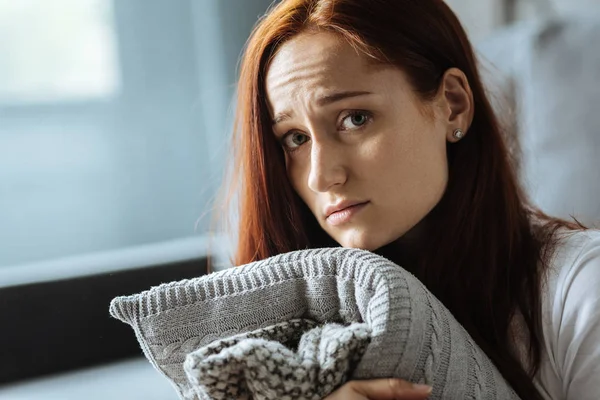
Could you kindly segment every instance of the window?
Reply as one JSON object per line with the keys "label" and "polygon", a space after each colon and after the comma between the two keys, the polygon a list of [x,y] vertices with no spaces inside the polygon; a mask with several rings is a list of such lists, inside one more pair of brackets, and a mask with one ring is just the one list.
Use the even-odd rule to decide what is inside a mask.
{"label": "window", "polygon": [[0,177],[0,268],[65,257],[201,236],[210,226],[210,204],[219,185],[229,127],[228,120],[237,57],[256,19],[271,3],[267,0],[244,1],[232,8],[230,2],[215,1],[125,0],[0,0]]}
{"label": "window", "polygon": [[51,2],[35,0],[0,0],[0,37],[9,39],[0,42],[0,98],[0,102],[5,104],[74,101],[89,98],[101,98],[113,96],[119,89],[118,64],[112,5],[112,0],[60,0]]}

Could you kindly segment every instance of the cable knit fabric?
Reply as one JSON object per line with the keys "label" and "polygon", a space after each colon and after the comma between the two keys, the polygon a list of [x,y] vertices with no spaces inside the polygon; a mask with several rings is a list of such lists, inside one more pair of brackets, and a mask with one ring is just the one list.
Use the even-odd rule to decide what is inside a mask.
{"label": "cable knit fabric", "polygon": [[[336,248],[296,251],[195,279],[165,284],[136,295],[113,299],[110,314],[132,326],[146,356],[155,367],[171,381],[182,399],[276,399],[296,400],[322,398],[348,379],[395,377],[434,386],[430,399],[518,399],[516,395],[490,361],[445,307],[411,274],[383,257],[361,250]],[[325,380],[329,385],[321,390],[316,383]],[[361,358],[357,362],[350,354]],[[260,365],[265,359],[266,369]],[[296,337],[301,341],[295,346]]]}

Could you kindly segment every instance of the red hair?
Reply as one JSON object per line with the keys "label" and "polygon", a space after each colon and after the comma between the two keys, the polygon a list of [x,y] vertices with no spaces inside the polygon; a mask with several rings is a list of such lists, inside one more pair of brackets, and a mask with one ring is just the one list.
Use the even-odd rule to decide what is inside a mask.
{"label": "red hair", "polygon": [[[415,91],[426,101],[437,93],[444,72],[453,67],[462,70],[468,78],[474,97],[474,118],[468,134],[459,144],[448,147],[449,178],[446,192],[431,216],[436,223],[435,229],[427,232],[428,246],[436,251],[426,251],[413,272],[448,308],[495,364],[522,399],[542,399],[531,381],[541,360],[542,334],[540,324],[540,286],[542,267],[548,258],[554,232],[561,226],[575,227],[567,222],[551,219],[529,206],[519,186],[501,128],[485,94],[471,45],[456,16],[442,0],[284,0],[273,8],[257,25],[247,45],[240,70],[234,143],[236,165],[233,190],[239,193],[239,227],[234,264],[240,265],[294,250],[338,246],[320,227],[313,216],[292,188],[287,178],[283,152],[273,136],[265,88],[265,75],[271,59],[285,41],[305,30],[323,30],[334,32],[374,61],[396,66],[407,74]],[[511,323],[518,312],[529,333],[531,370],[525,370],[513,350]],[[533,224],[534,219],[545,223]]]}

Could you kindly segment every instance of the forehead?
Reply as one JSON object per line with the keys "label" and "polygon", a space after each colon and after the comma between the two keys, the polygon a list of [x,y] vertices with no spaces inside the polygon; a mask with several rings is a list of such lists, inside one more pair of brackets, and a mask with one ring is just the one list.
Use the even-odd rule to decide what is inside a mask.
{"label": "forehead", "polygon": [[316,95],[320,92],[324,92],[342,87],[360,89],[356,86],[371,78],[374,67],[367,58],[335,34],[328,32],[320,32],[316,33],[303,33],[296,36],[282,45],[272,60],[267,72],[266,81],[266,87],[270,102],[286,95],[297,95],[302,91],[309,91]]}

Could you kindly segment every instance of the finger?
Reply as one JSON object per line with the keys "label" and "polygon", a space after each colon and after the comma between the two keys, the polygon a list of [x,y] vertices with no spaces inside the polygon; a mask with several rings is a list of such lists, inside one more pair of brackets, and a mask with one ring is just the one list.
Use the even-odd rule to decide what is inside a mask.
{"label": "finger", "polygon": [[374,380],[355,381],[351,382],[355,391],[373,400],[417,400],[426,399],[431,392],[431,387],[424,385],[417,385],[398,379],[380,379]]}

